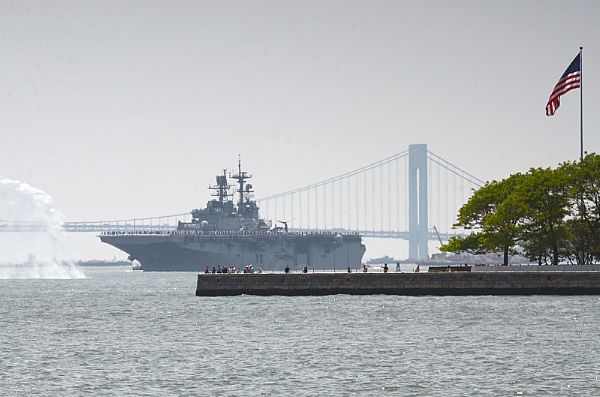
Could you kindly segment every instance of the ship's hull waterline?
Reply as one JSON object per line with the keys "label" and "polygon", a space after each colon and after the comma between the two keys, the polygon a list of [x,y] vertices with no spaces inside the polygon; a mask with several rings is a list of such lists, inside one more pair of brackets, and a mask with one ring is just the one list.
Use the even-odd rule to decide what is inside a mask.
{"label": "ship's hull waterline", "polygon": [[213,266],[234,266],[239,270],[250,264],[266,271],[274,271],[283,270],[286,266],[292,269],[300,269],[306,266],[311,269],[335,269],[358,268],[361,264],[365,248],[359,235],[341,235],[326,233],[305,234],[289,233],[233,234],[190,234],[182,233],[162,234],[140,233],[138,234],[106,234],[100,236],[100,240],[129,254],[129,259],[141,262],[144,271],[185,271],[202,272],[208,267],[211,271]]}
{"label": "ship's hull waterline", "polygon": [[[281,270],[285,268],[298,269],[306,266],[313,269],[335,269],[360,266],[365,249],[360,236],[355,234],[315,233],[288,233],[288,221],[276,220],[276,227],[272,221],[260,218],[257,202],[252,199],[253,186],[245,181],[253,177],[242,169],[239,159],[237,173],[227,175],[226,170],[216,177],[216,184],[210,186],[212,200],[208,201],[206,207],[190,211],[193,219],[189,222],[179,222],[175,231],[167,233],[142,232],[130,233],[107,233],[100,236],[102,241],[128,253],[130,260],[139,260],[144,271],[203,271],[207,268],[222,266],[242,269],[249,265],[268,271]],[[235,180],[236,191],[229,182],[230,178]],[[236,204],[232,197],[240,195]]]}

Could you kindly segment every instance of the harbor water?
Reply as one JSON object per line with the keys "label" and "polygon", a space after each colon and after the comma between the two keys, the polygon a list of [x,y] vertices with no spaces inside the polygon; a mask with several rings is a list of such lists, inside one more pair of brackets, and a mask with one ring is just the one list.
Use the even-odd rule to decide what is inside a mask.
{"label": "harbor water", "polygon": [[600,296],[537,296],[411,297],[379,296],[267,297],[246,296],[201,298],[195,296],[196,273],[136,273],[124,267],[93,267],[84,269],[86,278],[61,280],[0,280],[0,389],[5,396],[41,395],[218,396],[355,396],[390,395],[413,396],[600,396]]}

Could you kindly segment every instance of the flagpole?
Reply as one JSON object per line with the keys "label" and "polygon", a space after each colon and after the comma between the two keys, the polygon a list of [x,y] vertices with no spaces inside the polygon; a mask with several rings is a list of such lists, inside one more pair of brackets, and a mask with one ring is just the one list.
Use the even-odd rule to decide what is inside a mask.
{"label": "flagpole", "polygon": [[580,106],[580,159],[582,162],[584,155],[583,132],[583,59],[582,54],[583,48],[581,45],[580,50]]}
{"label": "flagpole", "polygon": [[[580,164],[583,168],[584,149],[583,142],[583,64],[582,53],[584,47],[580,46],[580,151]],[[582,192],[581,197],[580,207],[581,219],[582,224],[587,217],[586,212],[586,207]]]}

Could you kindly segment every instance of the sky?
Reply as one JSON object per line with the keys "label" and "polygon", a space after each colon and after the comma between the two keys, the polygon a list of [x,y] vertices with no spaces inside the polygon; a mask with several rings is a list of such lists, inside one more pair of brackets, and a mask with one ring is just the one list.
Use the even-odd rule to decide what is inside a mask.
{"label": "sky", "polygon": [[[223,168],[235,168],[240,153],[245,168],[251,171],[257,197],[279,193],[345,172],[405,150],[409,144],[426,143],[431,151],[483,180],[497,179],[534,167],[550,167],[579,157],[579,91],[573,91],[562,97],[556,116],[547,117],[544,110],[550,93],[561,75],[583,45],[583,64],[585,151],[600,152],[600,1],[541,1],[161,1],[0,1],[0,146],[0,177],[23,181],[52,195],[54,207],[72,221],[118,219],[179,213],[203,206],[210,196],[206,187]],[[86,237],[90,248],[99,243]]]}

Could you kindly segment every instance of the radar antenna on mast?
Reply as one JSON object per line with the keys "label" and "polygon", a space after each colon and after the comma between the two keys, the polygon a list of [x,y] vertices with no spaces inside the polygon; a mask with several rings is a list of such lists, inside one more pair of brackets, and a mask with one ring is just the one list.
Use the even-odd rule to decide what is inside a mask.
{"label": "radar antenna on mast", "polygon": [[241,164],[241,155],[238,155],[239,160],[238,161],[238,173],[230,176],[230,178],[236,179],[238,184],[239,199],[238,208],[239,212],[243,212],[244,204],[244,195],[254,192],[251,190],[252,186],[248,184],[248,188],[244,189],[245,180],[253,177],[245,171],[242,171]]}
{"label": "radar antenna on mast", "polygon": [[231,185],[229,185],[227,180],[226,169],[223,169],[223,175],[216,175],[216,185],[209,185],[209,189],[217,191],[210,195],[214,197],[218,197],[219,202],[223,204],[227,201],[227,197],[233,196],[230,192]]}

